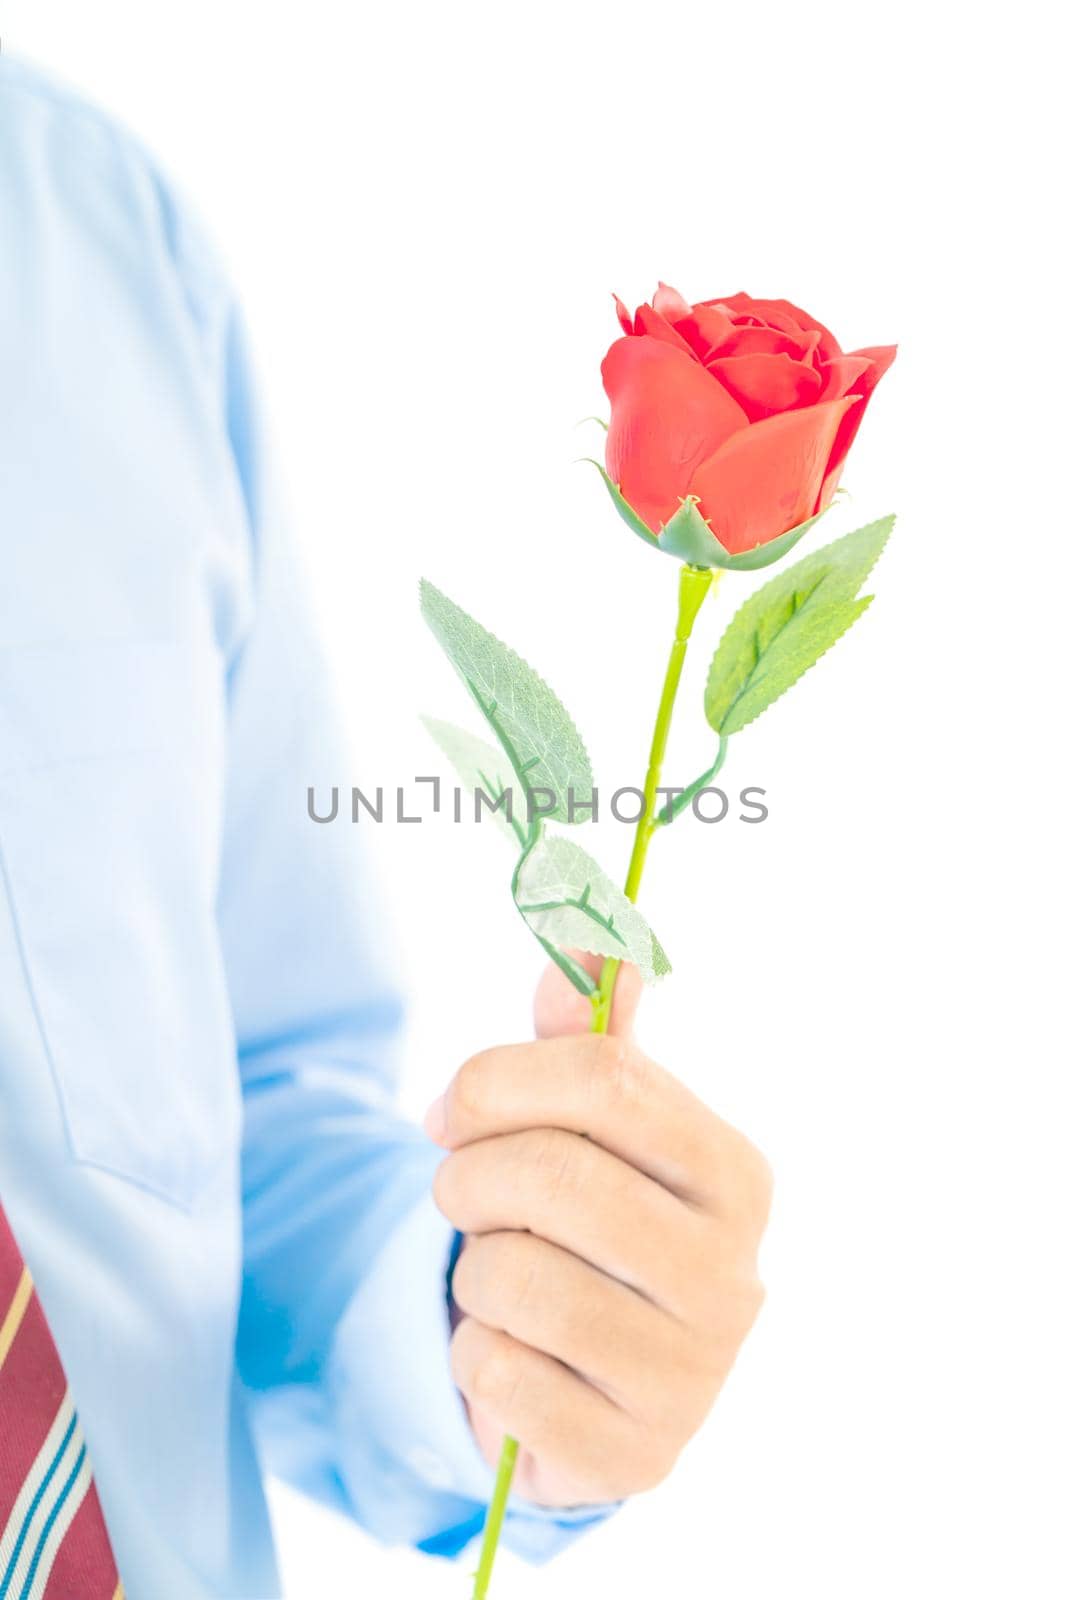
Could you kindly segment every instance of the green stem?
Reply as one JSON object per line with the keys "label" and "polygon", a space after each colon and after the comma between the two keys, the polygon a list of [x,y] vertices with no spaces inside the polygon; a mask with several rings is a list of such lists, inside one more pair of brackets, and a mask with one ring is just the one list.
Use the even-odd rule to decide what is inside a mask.
{"label": "green stem", "polygon": [[[636,901],[643,875],[650,839],[658,823],[654,807],[679,685],[692,627],[716,575],[712,570],[683,566],[679,585],[677,618],[654,728],[643,792],[643,811],[637,824],[624,891],[632,902]],[[486,1600],[519,1447],[514,1437],[505,1436],[500,1454],[494,1488],[487,1516],[472,1600]],[[610,1022],[614,989],[620,962],[611,956],[604,961],[597,990],[590,996],[591,1012],[590,1033],[607,1033]]]}
{"label": "green stem", "polygon": [[[652,738],[643,793],[643,812],[637,824],[625,885],[625,893],[632,902],[636,902],[643,876],[650,840],[658,824],[655,805],[675,702],[693,625],[716,574],[711,570],[686,565],[682,569],[679,586],[677,619]],[[591,1033],[606,1033],[610,1024],[614,989],[621,962],[610,956],[604,961],[597,995],[592,998]]]}
{"label": "green stem", "polygon": [[486,1520],[472,1600],[484,1600],[488,1593],[497,1548],[503,1526],[507,1502],[519,1446],[517,1440],[510,1436],[504,1437],[498,1464],[495,1485]]}

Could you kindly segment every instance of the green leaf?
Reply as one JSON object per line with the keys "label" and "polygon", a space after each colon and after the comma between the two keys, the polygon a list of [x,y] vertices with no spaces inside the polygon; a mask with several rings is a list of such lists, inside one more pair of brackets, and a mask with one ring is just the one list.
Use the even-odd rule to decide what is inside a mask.
{"label": "green leaf", "polygon": [[711,665],[705,693],[705,713],[712,728],[721,735],[731,735],[747,725],[799,679],[851,626],[873,597],[855,598],[887,542],[895,518],[889,515],[815,551],[769,581],[743,604],[726,628]]}
{"label": "green leaf", "polygon": [[429,733],[455,769],[464,787],[473,795],[480,793],[494,804],[510,789],[512,822],[508,820],[506,800],[499,810],[490,805],[482,802],[480,815],[489,815],[514,843],[517,837],[521,842],[525,836],[525,810],[522,787],[500,748],[452,724],[424,716],[421,720]]}
{"label": "green leaf", "polygon": [[420,585],[422,614],[494,732],[523,789],[551,791],[551,810],[547,793],[536,797],[537,804],[545,803],[541,814],[565,821],[585,820],[594,785],[590,762],[579,732],[557,696],[526,662],[424,579]]}
{"label": "green leaf", "polygon": [[672,970],[662,948],[641,913],[584,849],[566,837],[552,835],[542,838],[520,865],[514,889],[516,904],[531,929],[542,942],[559,950],[569,947],[634,963],[647,982],[654,982]]}

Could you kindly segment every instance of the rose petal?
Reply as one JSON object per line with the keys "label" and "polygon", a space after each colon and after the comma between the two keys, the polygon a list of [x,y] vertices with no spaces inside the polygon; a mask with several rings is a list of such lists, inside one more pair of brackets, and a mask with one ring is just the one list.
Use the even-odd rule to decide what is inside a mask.
{"label": "rose petal", "polygon": [[814,331],[791,334],[762,324],[756,325],[747,323],[731,325],[728,333],[714,352],[716,357],[756,354],[785,355],[801,361],[807,360],[815,351],[820,336]]}
{"label": "rose petal", "polygon": [[644,304],[638,307],[634,320],[634,332],[639,335],[650,336],[677,347],[692,359],[695,359],[694,353],[682,335],[656,310],[650,305]]}
{"label": "rose petal", "polygon": [[625,334],[630,335],[634,332],[633,319],[628,310],[617,294],[613,294],[617,318]]}
{"label": "rose petal", "polygon": [[623,496],[655,532],[675,512],[686,493],[695,465],[715,453],[730,435],[748,425],[744,410],[692,356],[657,338],[625,337],[613,343],[602,364],[603,383],[611,402],[611,418],[606,444],[606,464],[609,477],[620,486]]}
{"label": "rose petal", "polygon": [[824,481],[817,504],[817,511],[821,512],[827,509],[832,502],[837,491],[844,464],[843,458],[835,468],[829,471]]}
{"label": "rose petal", "polygon": [[712,360],[707,367],[743,407],[750,420],[754,422],[799,407],[811,405],[819,398],[822,385],[820,374],[812,367],[783,355],[757,353],[731,356]]}
{"label": "rose petal", "polygon": [[699,359],[705,360],[735,334],[735,329],[727,312],[720,307],[705,305],[694,307],[690,313],[675,324],[676,331],[684,337]]}
{"label": "rose petal", "polygon": [[741,315],[755,315],[768,324],[788,332],[815,330],[820,334],[820,346],[825,356],[832,357],[842,353],[839,343],[830,331],[807,312],[785,300],[757,299],[742,292],[723,302],[732,310]]}
{"label": "rose petal", "polygon": [[787,313],[788,302],[772,302],[757,300],[743,292],[722,302],[736,326],[746,327],[771,328],[797,339],[803,331],[801,323]]}
{"label": "rose petal", "polygon": [[660,281],[652,302],[653,309],[671,323],[690,314],[691,309],[688,303],[676,289]]}
{"label": "rose petal", "polygon": [[867,359],[872,363],[875,369],[874,383],[878,383],[895,361],[898,350],[897,345],[879,347],[865,347],[852,353],[853,355]]}
{"label": "rose petal", "polygon": [[711,458],[702,462],[693,474],[688,491],[698,497],[701,512],[719,541],[734,555],[786,532],[815,514],[829,458],[845,414],[858,403],[853,396],[773,416],[732,435]]}
{"label": "rose petal", "polygon": [[870,365],[866,358],[856,355],[845,355],[840,357],[833,358],[823,364],[823,386],[821,398],[825,400],[837,399],[852,391],[854,385],[867,371]]}
{"label": "rose petal", "polygon": [[865,348],[852,353],[852,358],[866,360],[867,367],[854,381],[849,392],[850,397],[858,397],[859,403],[851,407],[843,421],[831,453],[827,468],[827,477],[833,474],[833,485],[829,491],[830,497],[840,475],[840,470],[853,442],[874,389],[894,360],[897,352],[897,346]]}

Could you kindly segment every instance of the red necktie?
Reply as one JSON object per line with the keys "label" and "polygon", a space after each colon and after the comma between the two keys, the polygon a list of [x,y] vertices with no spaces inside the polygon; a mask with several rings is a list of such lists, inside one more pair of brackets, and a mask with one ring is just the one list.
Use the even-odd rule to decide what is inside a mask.
{"label": "red necktie", "polygon": [[29,1273],[0,1206],[0,1600],[122,1600],[123,1595],[92,1474],[85,1443],[63,1370]]}

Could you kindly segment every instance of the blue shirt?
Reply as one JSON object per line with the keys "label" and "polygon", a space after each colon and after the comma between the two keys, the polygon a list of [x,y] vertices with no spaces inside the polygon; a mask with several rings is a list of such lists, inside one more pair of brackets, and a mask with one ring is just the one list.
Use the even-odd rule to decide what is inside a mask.
{"label": "blue shirt", "polygon": [[[448,1374],[445,1278],[452,1234],[428,1197],[436,1150],[389,1108],[399,1005],[356,829],[315,826],[306,815],[306,786],[332,784],[346,766],[264,441],[239,313],[203,238],[141,149],[96,112],[7,59],[0,70],[0,1197],[40,1290],[77,1402],[129,1600],[265,1600],[279,1592],[253,1435],[267,1465],[355,1517],[376,1536],[455,1555],[479,1529],[491,1484]],[[592,1516],[549,1516],[519,1504],[510,1518],[510,1542],[535,1558],[549,1554]]]}

